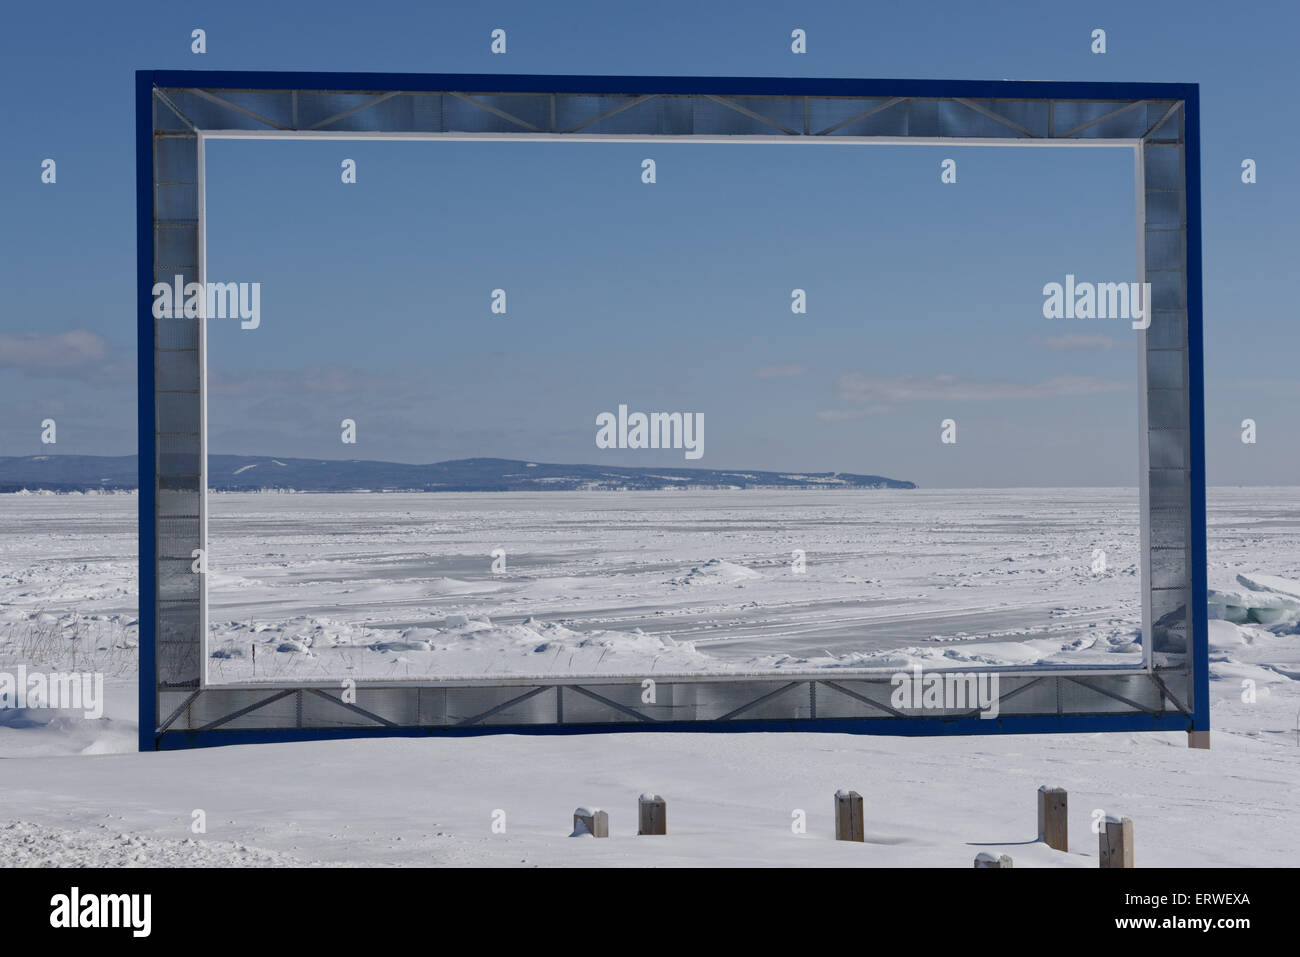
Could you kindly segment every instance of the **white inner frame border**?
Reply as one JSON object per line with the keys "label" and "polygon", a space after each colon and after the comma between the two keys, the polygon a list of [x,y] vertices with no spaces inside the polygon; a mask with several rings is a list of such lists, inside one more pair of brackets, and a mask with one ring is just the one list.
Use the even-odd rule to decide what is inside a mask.
{"label": "white inner frame border", "polygon": [[[206,289],[206,140],[458,141],[467,142],[660,143],[720,145],[844,145],[981,147],[1128,148],[1133,150],[1137,240],[1137,282],[1146,282],[1144,140],[1140,138],[1046,138],[764,135],[488,133],[240,130],[198,130],[197,141],[198,280]],[[1107,675],[1153,675],[1150,575],[1150,523],[1146,329],[1138,331],[1138,403],[1141,636],[1142,666],[1114,665],[1045,667],[1016,665],[984,667],[981,671],[1037,677],[1061,677]],[[353,678],[357,684],[423,688],[555,684],[623,684],[640,676],[533,675],[513,674],[487,678],[449,677],[397,681],[381,678]],[[871,668],[806,671],[659,674],[659,681],[702,681],[776,679],[792,681],[874,679],[897,672],[898,668]],[[208,389],[205,316],[201,316],[199,337],[200,389],[200,448],[199,547],[208,560]],[[265,682],[210,682],[209,617],[207,575],[201,576],[199,611],[201,670],[200,689],[266,689]],[[336,688],[338,680],[280,680],[276,686]],[[971,669],[928,669],[934,673]]]}

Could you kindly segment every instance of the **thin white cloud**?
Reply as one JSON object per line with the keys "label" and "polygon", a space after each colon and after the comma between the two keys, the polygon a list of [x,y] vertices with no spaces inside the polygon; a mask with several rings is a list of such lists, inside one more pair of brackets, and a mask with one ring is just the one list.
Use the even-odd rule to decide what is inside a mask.
{"label": "thin white cloud", "polygon": [[117,347],[99,334],[85,329],[76,329],[65,332],[46,335],[31,333],[24,335],[0,334],[0,368],[14,368],[33,376],[52,378],[69,377],[84,379],[124,378],[129,374],[131,368],[119,361]]}
{"label": "thin white cloud", "polygon": [[420,384],[393,376],[385,376],[338,364],[319,364],[300,369],[284,370],[232,371],[228,369],[211,369],[208,373],[208,390],[210,395],[227,396],[267,396],[350,395],[371,392],[384,395],[405,394],[417,395],[421,388]]}
{"label": "thin white cloud", "polygon": [[791,377],[801,375],[809,371],[803,364],[791,364],[789,365],[763,367],[755,371],[755,376],[762,378],[770,378]]}
{"label": "thin white cloud", "polygon": [[870,402],[949,401],[977,401],[1035,399],[1063,396],[1075,396],[1126,391],[1133,389],[1133,384],[1087,376],[1062,376],[1031,384],[992,380],[977,381],[946,374],[927,377],[878,377],[853,373],[839,377],[834,384],[834,394],[842,401]]}
{"label": "thin white cloud", "polygon": [[1081,351],[1097,349],[1110,350],[1120,347],[1121,343],[1113,337],[1103,334],[1086,334],[1067,333],[1060,336],[1046,338],[1041,340],[1042,344],[1055,351]]}
{"label": "thin white cloud", "polygon": [[1237,390],[1262,393],[1279,398],[1289,398],[1300,397],[1300,380],[1284,380],[1259,378],[1247,380],[1230,380],[1214,383],[1212,387],[1223,390]]}
{"label": "thin white cloud", "polygon": [[823,421],[832,422],[851,421],[890,411],[887,407],[877,405],[864,408],[822,410],[817,412],[817,418]]}

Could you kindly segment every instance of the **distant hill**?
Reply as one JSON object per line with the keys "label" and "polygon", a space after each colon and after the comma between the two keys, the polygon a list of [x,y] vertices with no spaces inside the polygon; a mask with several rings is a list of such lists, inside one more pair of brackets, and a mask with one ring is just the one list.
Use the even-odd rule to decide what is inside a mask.
{"label": "distant hill", "polygon": [[[368,491],[440,491],[637,490],[727,488],[916,488],[914,483],[880,476],[845,473],[797,473],[764,471],[551,464],[492,458],[473,458],[423,465],[364,460],[330,460],[231,455],[209,455],[209,488],[225,491],[288,489],[317,492]],[[135,489],[138,485],[136,456],[43,455],[22,457],[0,457],[0,492],[28,490],[74,491]]]}
{"label": "distant hill", "polygon": [[91,489],[117,490],[138,488],[137,456],[38,455],[22,457],[0,457],[0,492],[13,492],[22,490],[85,491]]}

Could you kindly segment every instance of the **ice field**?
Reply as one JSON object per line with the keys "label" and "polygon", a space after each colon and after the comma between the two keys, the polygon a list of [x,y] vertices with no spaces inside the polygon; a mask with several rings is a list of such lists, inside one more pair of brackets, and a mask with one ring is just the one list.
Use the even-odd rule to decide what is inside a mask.
{"label": "ice field", "polygon": [[[928,657],[1137,660],[1136,495],[1130,491],[752,491],[402,495],[215,495],[210,498],[210,681],[295,677],[407,677],[463,675],[648,674],[898,666],[900,648]],[[1094,551],[1105,551],[1105,567],[1094,570]]]}
{"label": "ice field", "polygon": [[[518,736],[311,743],[138,756],[135,745],[135,496],[0,495],[0,666],[103,672],[107,691],[104,718],[40,709],[0,709],[0,830],[13,863],[191,864],[294,863],[549,865],[831,864],[967,866],[981,849],[1013,855],[1017,866],[1096,866],[1096,839],[1087,828],[1095,808],[1135,818],[1138,865],[1293,864],[1300,849],[1300,625],[1300,489],[1215,489],[1208,500],[1213,750],[1189,751],[1182,733],[912,739],[823,734]],[[1136,497],[1124,489],[885,492],[212,496],[212,680],[246,680],[257,677],[515,672],[632,673],[703,667],[751,670],[933,662],[1123,661],[1136,654]],[[1042,783],[1070,790],[1071,853],[1032,844],[1034,790]],[[841,786],[867,797],[867,845],[831,841],[831,795]],[[669,799],[669,838],[635,838],[635,796],[650,789]],[[567,839],[575,806],[603,806],[611,812],[611,841]],[[207,833],[190,832],[193,809],[206,810]],[[807,811],[808,833],[791,833],[794,810]],[[491,832],[493,811],[507,812],[506,834]],[[505,572],[492,572],[492,549],[505,548]],[[791,571],[793,550],[806,552],[806,572]],[[1106,551],[1106,569],[1094,571],[1094,549]]]}

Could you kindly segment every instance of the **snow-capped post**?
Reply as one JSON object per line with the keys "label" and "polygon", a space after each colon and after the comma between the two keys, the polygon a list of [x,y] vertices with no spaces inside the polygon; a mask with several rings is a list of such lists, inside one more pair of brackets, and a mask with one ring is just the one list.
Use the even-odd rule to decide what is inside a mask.
{"label": "snow-capped post", "polygon": [[862,796],[855,791],[838,790],[834,795],[835,811],[835,840],[864,842],[864,808]]}
{"label": "snow-capped post", "polygon": [[575,837],[588,835],[599,838],[607,838],[609,834],[607,812],[597,809],[590,809],[583,807],[575,809],[573,820],[573,831],[571,835]]}
{"label": "snow-capped post", "polygon": [[1122,818],[1107,816],[1099,833],[1099,868],[1133,868],[1134,845],[1132,820],[1126,817]]}
{"label": "snow-capped post", "polygon": [[974,869],[993,868],[1006,868],[1008,869],[1013,867],[1013,859],[1007,855],[996,856],[988,852],[980,852],[974,859]]}
{"label": "snow-capped post", "polygon": [[1052,849],[1064,852],[1068,851],[1068,802],[1066,789],[1060,788],[1050,788],[1042,785],[1038,790],[1037,816],[1038,840],[1044,842]]}
{"label": "snow-capped post", "polygon": [[642,793],[639,798],[638,806],[639,816],[638,835],[666,835],[666,802],[660,795],[649,793]]}

